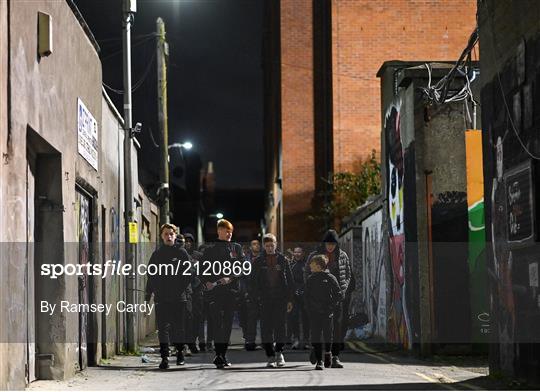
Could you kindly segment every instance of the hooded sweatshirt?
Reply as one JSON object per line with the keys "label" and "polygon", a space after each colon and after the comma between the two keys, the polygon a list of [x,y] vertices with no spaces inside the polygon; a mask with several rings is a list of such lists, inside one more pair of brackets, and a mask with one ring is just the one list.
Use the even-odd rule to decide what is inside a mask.
{"label": "hooded sweatshirt", "polygon": [[[325,233],[319,246],[316,251],[312,252],[307,259],[304,276],[306,281],[310,274],[309,262],[312,257],[318,254],[326,255],[329,260],[328,269],[331,274],[335,276],[343,293],[347,292],[351,280],[352,274],[351,264],[347,255],[344,251],[340,249],[339,242],[339,237],[336,231],[331,229]],[[326,250],[325,243],[337,243],[334,250],[330,255]]]}

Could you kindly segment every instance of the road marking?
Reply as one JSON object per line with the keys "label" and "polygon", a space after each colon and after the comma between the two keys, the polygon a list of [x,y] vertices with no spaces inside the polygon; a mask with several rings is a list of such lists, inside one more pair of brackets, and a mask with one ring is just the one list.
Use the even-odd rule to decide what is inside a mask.
{"label": "road marking", "polygon": [[379,353],[371,349],[366,345],[362,344],[362,342],[357,342],[349,341],[350,345],[352,345],[355,350],[355,351],[359,351],[371,357],[373,357],[388,363],[391,364],[396,363],[390,357],[382,353]]}
{"label": "road marking", "polygon": [[483,390],[482,388],[475,386],[464,381],[458,381],[451,378],[443,374],[439,373],[433,373],[434,376],[445,381],[445,382],[452,383],[460,383],[460,385],[465,387],[471,390]]}
{"label": "road marking", "polygon": [[442,382],[440,380],[434,379],[424,374],[419,372],[415,372],[414,374],[427,381],[431,383],[440,385],[441,386],[446,389],[451,390],[457,390],[457,388],[452,387],[452,386]]}
{"label": "road marking", "polygon": [[421,378],[422,378],[427,381],[433,383],[439,383],[439,381],[428,376],[422,373],[417,372],[413,373],[415,374]]}
{"label": "road marking", "polygon": [[[462,386],[468,389],[473,390],[483,390],[483,389],[470,384],[464,381],[460,382],[442,374],[438,373],[432,373],[436,377],[440,379],[438,380],[430,377],[422,373],[415,373],[416,375],[432,383],[440,384],[442,386],[447,389],[454,390],[458,389],[449,385],[449,384],[458,383]],[[368,356],[382,361],[395,366],[397,362],[389,356],[385,354],[377,352],[373,350],[366,345],[361,342],[355,341],[348,341],[349,347],[356,351],[364,354]],[[457,371],[458,368],[452,365]]]}

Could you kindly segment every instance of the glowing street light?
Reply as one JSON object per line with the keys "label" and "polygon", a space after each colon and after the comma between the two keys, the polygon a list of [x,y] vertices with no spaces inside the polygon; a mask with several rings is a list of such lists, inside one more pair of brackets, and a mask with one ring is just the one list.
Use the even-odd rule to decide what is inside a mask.
{"label": "glowing street light", "polygon": [[175,143],[168,145],[168,149],[175,148],[183,148],[187,150],[188,150],[192,149],[193,145],[191,142],[185,142],[183,143]]}

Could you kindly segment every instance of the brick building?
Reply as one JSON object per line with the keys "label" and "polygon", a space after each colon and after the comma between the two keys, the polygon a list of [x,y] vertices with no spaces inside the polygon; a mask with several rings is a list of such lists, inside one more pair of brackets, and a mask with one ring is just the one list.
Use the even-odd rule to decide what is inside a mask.
{"label": "brick building", "polygon": [[[320,179],[332,172],[353,170],[359,161],[366,158],[374,148],[378,153],[381,127],[380,102],[380,87],[376,74],[382,63],[389,60],[457,60],[476,22],[476,5],[474,0],[390,0],[379,2],[368,0],[282,0],[278,2],[267,1],[265,38],[266,106],[265,110],[267,134],[281,130],[282,168],[268,172],[268,187],[271,189],[282,183],[283,233],[286,241],[309,241],[319,236],[307,218],[317,206],[317,197],[325,188],[325,182]],[[269,229],[278,230],[280,200],[268,204],[267,223]],[[274,144],[268,147],[269,155],[276,150]],[[269,167],[279,168],[278,164]]]}

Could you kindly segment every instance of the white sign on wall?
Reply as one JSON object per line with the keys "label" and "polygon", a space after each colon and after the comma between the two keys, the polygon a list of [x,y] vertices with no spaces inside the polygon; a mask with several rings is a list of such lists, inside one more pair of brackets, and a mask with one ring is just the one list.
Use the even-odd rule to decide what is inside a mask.
{"label": "white sign on wall", "polygon": [[78,151],[80,155],[84,157],[87,162],[97,171],[98,169],[98,125],[96,120],[92,115],[80,98],[77,99],[77,117],[78,139]]}

